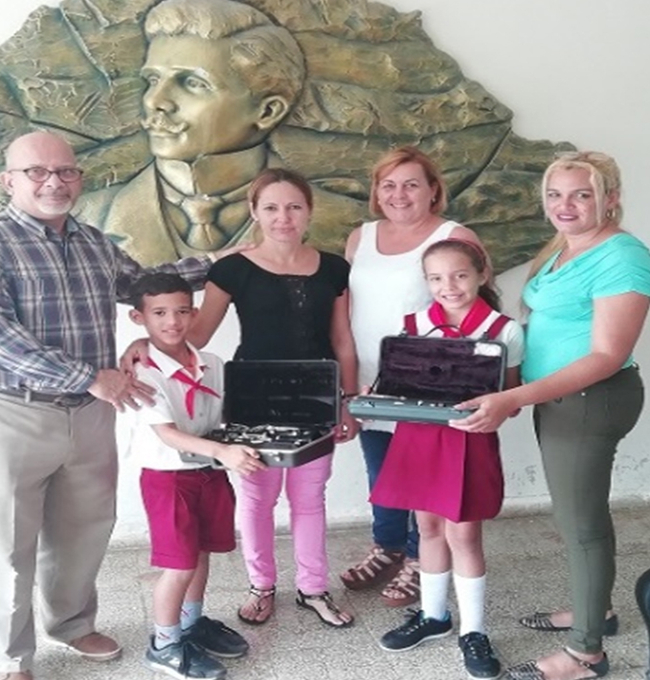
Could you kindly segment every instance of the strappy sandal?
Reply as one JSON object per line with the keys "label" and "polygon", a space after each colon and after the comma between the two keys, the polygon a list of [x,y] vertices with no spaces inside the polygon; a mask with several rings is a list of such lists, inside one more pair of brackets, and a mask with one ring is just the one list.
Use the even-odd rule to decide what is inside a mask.
{"label": "strappy sandal", "polygon": [[404,559],[404,554],[400,551],[387,551],[379,546],[375,545],[363,560],[340,575],[341,580],[347,589],[354,590],[364,590],[386,582],[393,578],[401,569]]}
{"label": "strappy sandal", "polygon": [[[506,670],[503,680],[548,680],[547,677],[539,667],[536,661],[529,661],[512,667]],[[595,675],[582,676],[576,680],[589,680],[603,677],[608,673],[610,668],[608,659],[605,653],[602,660],[594,663],[590,663],[580,658],[565,647],[561,650],[574,660],[578,665],[595,674]]]}
{"label": "strappy sandal", "polygon": [[381,598],[384,603],[389,606],[394,607],[408,606],[419,602],[421,596],[420,585],[419,560],[406,559],[398,575],[381,591]]}
{"label": "strappy sandal", "polygon": [[[555,625],[552,621],[552,612],[535,612],[534,614],[520,618],[519,623],[523,626],[537,631],[546,632],[558,632],[571,630],[571,626],[561,626]],[[619,626],[618,616],[615,614],[605,619],[603,634],[609,637],[617,635]]]}
{"label": "strappy sandal", "polygon": [[330,593],[326,591],[320,594],[314,595],[307,595],[300,590],[297,591],[296,603],[299,607],[313,611],[323,623],[332,627],[341,628],[347,627],[353,625],[354,619],[351,614],[343,611],[334,603]]}
{"label": "strappy sandal", "polygon": [[[238,609],[237,613],[240,620],[251,625],[261,625],[268,621],[274,610],[274,602],[276,591],[276,586],[266,589],[260,589],[251,585],[249,589],[249,596],[245,603]],[[246,615],[242,612],[249,608],[255,612],[252,617]]]}

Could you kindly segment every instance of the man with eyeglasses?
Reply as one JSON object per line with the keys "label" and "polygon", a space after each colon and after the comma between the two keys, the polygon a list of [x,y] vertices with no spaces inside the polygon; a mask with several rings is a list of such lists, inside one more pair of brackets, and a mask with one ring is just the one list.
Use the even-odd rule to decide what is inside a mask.
{"label": "man with eyeglasses", "polygon": [[75,167],[66,167],[52,170],[38,166],[30,166],[30,167],[19,169],[11,169],[7,172],[22,172],[31,180],[36,183],[42,183],[48,180],[52,174],[56,174],[64,183],[74,183],[81,179],[83,173],[82,169]]}
{"label": "man with eyeglasses", "polygon": [[[94,630],[97,605],[95,581],[114,524],[117,469],[115,410],[149,399],[144,385],[113,368],[116,364],[115,345],[116,301],[127,301],[131,283],[146,271],[95,228],[80,223],[68,215],[82,191],[82,174],[69,143],[52,133],[34,132],[15,139],[6,151],[6,169],[0,180],[11,201],[0,217],[0,585],[0,680],[31,680],[35,644],[32,597],[35,579],[40,589],[40,611],[47,636],[80,656],[103,662],[121,655],[118,642]],[[214,254],[161,266],[155,270],[179,273],[197,288],[201,286]]]}

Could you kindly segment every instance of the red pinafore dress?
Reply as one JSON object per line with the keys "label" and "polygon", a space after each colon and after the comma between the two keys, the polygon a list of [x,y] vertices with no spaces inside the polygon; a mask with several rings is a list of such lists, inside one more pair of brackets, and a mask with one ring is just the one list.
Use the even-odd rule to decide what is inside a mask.
{"label": "red pinafore dress", "polygon": [[[398,422],[384,462],[370,497],[373,504],[391,508],[426,511],[457,522],[491,519],[499,513],[503,502],[504,484],[497,433],[469,433],[439,424]],[[478,327],[492,310],[480,297],[461,325],[461,334],[471,338],[470,325]],[[499,320],[493,323],[487,333],[490,339],[494,339],[509,319],[499,314]],[[444,313],[436,303],[429,310],[429,317],[439,326],[444,324]],[[405,327],[410,334],[416,334],[412,314],[405,317]],[[459,332],[443,327],[444,335],[458,337]]]}

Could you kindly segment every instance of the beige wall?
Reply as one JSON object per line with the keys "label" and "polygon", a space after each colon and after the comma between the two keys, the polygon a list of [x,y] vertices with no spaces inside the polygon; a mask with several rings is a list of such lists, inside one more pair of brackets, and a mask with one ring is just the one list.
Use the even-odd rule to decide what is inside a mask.
{"label": "beige wall", "polygon": [[[393,6],[404,12],[423,8],[423,25],[436,44],[457,59],[467,76],[477,80],[515,112],[515,132],[527,137],[570,141],[582,148],[594,148],[614,155],[622,166],[625,190],[626,228],[650,243],[650,227],[646,195],[650,181],[650,87],[650,42],[646,39],[650,21],[650,4],[645,0],[626,0],[617,4],[606,0],[453,0],[394,0]],[[503,455],[507,481],[507,509],[528,508],[547,503],[546,488],[530,429],[530,413],[525,413],[502,428]],[[359,448],[353,442],[337,451],[335,471],[329,490],[329,513],[332,523],[367,517],[366,490]],[[649,496],[650,415],[648,410],[637,427],[620,448],[614,482],[614,495],[618,500]],[[137,472],[125,457],[122,467],[117,538],[140,536],[145,532],[137,491]],[[30,10],[43,3],[25,0],[4,9],[0,32],[1,42],[18,28]],[[213,340],[212,349],[226,357],[236,344],[237,326],[231,317]],[[500,277],[507,305],[514,311],[522,276],[521,267]],[[650,384],[650,335],[646,332],[636,354],[646,379]],[[134,332],[122,313],[120,327],[120,344],[124,344]],[[124,455],[128,438],[128,420],[122,418],[119,435]],[[284,523],[287,511],[283,506],[279,520]]]}

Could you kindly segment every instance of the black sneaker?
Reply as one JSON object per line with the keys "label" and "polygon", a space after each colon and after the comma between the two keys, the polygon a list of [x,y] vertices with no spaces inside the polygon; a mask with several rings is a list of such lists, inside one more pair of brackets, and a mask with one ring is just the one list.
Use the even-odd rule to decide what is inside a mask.
{"label": "black sneaker", "polygon": [[445,619],[424,618],[422,610],[416,611],[409,609],[406,622],[400,626],[386,633],[380,640],[380,646],[387,651],[402,651],[412,649],[427,640],[445,637],[451,633],[452,625],[450,613],[446,612]]}
{"label": "black sneaker", "polygon": [[203,648],[209,655],[224,658],[237,658],[246,654],[249,649],[249,644],[239,633],[217,620],[213,620],[203,615],[188,629],[183,632],[183,639],[187,639]]}
{"label": "black sneaker", "polygon": [[187,639],[183,639],[179,642],[170,644],[160,649],[155,648],[153,635],[145,655],[144,664],[153,671],[164,673],[179,680],[191,679],[200,680],[220,680],[226,676],[226,668],[217,660],[211,657],[199,646]]}
{"label": "black sneaker", "polygon": [[494,654],[488,636],[484,634],[476,632],[471,632],[459,637],[458,643],[464,658],[464,665],[470,677],[484,680],[498,678],[501,672],[501,664]]}

